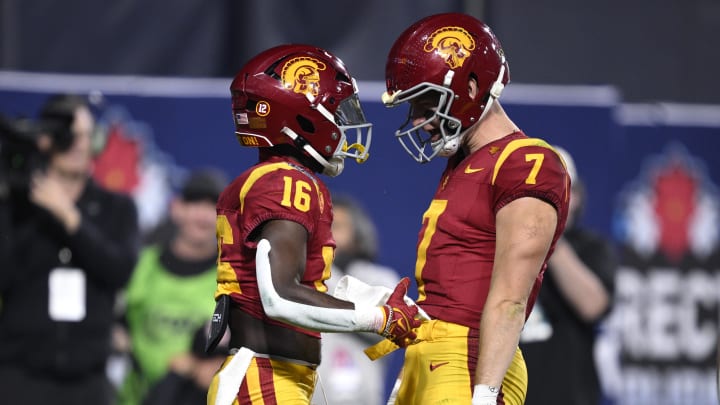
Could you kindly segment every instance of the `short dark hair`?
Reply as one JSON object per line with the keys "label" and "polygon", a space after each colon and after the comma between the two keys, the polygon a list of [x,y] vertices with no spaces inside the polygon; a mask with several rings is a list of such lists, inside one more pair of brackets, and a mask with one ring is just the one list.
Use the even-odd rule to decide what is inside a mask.
{"label": "short dark hair", "polygon": [[371,218],[360,203],[356,200],[348,195],[338,195],[332,197],[333,209],[340,208],[346,209],[350,215],[354,230],[353,239],[354,249],[352,253],[355,257],[371,261],[376,261],[378,254],[378,239],[376,226]]}
{"label": "short dark hair", "polygon": [[216,203],[219,196],[227,184],[227,179],[224,173],[218,169],[210,168],[205,168],[196,170],[190,173],[183,185],[180,192],[181,198],[185,201],[199,201],[208,200]]}
{"label": "short dark hair", "polygon": [[75,118],[75,112],[82,107],[89,107],[89,103],[86,97],[76,94],[69,94],[68,93],[50,95],[41,108],[39,114],[40,127],[52,137],[52,150],[59,152],[65,151],[72,145],[74,138],[71,128]]}

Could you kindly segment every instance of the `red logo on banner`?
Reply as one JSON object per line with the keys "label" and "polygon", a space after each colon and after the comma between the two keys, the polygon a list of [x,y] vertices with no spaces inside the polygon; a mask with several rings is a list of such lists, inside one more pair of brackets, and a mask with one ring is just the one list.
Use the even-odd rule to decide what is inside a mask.
{"label": "red logo on banner", "polygon": [[657,218],[660,233],[659,238],[659,249],[665,253],[668,259],[677,263],[689,249],[689,231],[692,218],[695,214],[697,187],[696,181],[686,167],[678,163],[675,163],[662,168],[655,181],[654,185],[656,196],[654,207]]}
{"label": "red logo on banner", "polygon": [[94,177],[96,181],[110,190],[132,194],[135,190],[140,181],[139,166],[141,155],[141,146],[138,140],[128,137],[125,133],[125,129],[119,124],[115,123],[110,126],[105,147],[95,160]]}

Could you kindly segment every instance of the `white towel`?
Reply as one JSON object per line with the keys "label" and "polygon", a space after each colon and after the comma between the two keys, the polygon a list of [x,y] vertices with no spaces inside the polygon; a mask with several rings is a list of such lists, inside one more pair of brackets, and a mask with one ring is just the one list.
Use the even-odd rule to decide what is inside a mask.
{"label": "white towel", "polygon": [[218,387],[214,405],[231,405],[236,398],[238,391],[252,359],[255,353],[246,347],[241,347],[234,355],[230,361],[218,374]]}
{"label": "white towel", "polygon": [[[339,280],[333,294],[334,297],[353,302],[358,307],[362,307],[381,306],[385,304],[394,290],[384,286],[372,286],[352,276],[346,275]],[[418,313],[421,319],[430,320],[430,317],[418,305]],[[407,305],[416,305],[412,299],[405,295],[404,300]]]}

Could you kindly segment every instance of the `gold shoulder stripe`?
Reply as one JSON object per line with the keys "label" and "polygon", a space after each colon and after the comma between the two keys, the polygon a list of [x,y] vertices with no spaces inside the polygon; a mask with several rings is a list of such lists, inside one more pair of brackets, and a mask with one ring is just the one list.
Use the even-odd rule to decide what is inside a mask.
{"label": "gold shoulder stripe", "polygon": [[242,215],[244,208],[244,200],[247,194],[250,190],[256,181],[266,174],[279,170],[295,170],[290,164],[284,162],[280,162],[263,166],[253,170],[241,188],[239,196],[240,202],[240,212]]}
{"label": "gold shoulder stripe", "polygon": [[537,146],[544,147],[550,149],[554,151],[552,147],[545,141],[541,139],[537,138],[529,138],[527,139],[519,139],[511,141],[503,150],[497,161],[495,165],[491,184],[494,185],[497,176],[499,172],[500,168],[507,158],[516,150],[523,147],[528,146]]}

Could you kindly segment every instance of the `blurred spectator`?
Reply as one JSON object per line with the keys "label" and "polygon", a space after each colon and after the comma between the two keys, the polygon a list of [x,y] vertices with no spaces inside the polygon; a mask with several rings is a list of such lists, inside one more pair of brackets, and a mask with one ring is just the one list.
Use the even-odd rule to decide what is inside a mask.
{"label": "blurred spectator", "polygon": [[611,307],[614,285],[614,277],[618,262],[610,242],[582,226],[579,222],[586,199],[586,194],[583,184],[576,171],[574,161],[567,151],[556,146],[565,161],[572,181],[570,205],[566,229],[550,259],[538,300],[521,337],[521,347],[528,367],[529,381],[526,405],[562,404],[575,405],[596,405],[600,403],[602,395],[594,358],[594,347],[598,325]]}
{"label": "blurred spectator", "polygon": [[215,170],[206,169],[193,172],[186,181],[178,197],[170,203],[171,234],[158,237],[157,243],[143,248],[137,266],[126,291],[126,310],[125,315],[129,337],[132,368],[126,377],[119,396],[121,404],[140,404],[148,391],[168,370],[172,363],[183,361],[175,356],[186,357],[191,345],[194,332],[203,325],[213,311],[214,305],[211,294],[215,291],[217,247],[215,232],[216,200],[226,183],[225,176]]}
{"label": "blurred spectator", "polygon": [[127,283],[137,259],[138,222],[136,208],[130,197],[105,190],[91,180],[92,159],[91,140],[95,121],[84,97],[63,94],[49,98],[40,113],[45,135],[43,167],[28,173],[27,183],[14,185],[0,210],[5,228],[0,230],[2,249],[0,276],[0,402],[9,404],[38,405],[50,404],[67,405],[88,404],[107,405],[112,403],[112,389],[104,370],[111,350],[110,337],[116,293]]}
{"label": "blurred spectator", "polygon": [[[342,334],[334,333],[324,333],[322,337],[322,361],[318,369],[320,380],[314,395],[315,403],[322,403],[323,394],[329,404],[358,405],[376,405],[384,402],[388,357],[371,361],[362,351],[383,338],[372,333]],[[330,279],[325,282],[330,292],[334,291],[339,279],[345,275],[350,275],[371,285],[381,285],[391,288],[397,284],[400,278],[394,270],[376,263],[378,251],[376,229],[371,219],[356,201],[346,196],[333,197],[333,214],[332,233],[336,243],[335,256]]]}
{"label": "blurred spectator", "polygon": [[168,371],[150,390],[141,405],[198,405],[207,403],[207,392],[215,372],[221,366],[227,355],[229,339],[228,333],[209,354],[205,352],[205,347],[207,332],[207,326],[203,326],[194,332],[191,348],[187,353],[175,356],[170,363]]}

